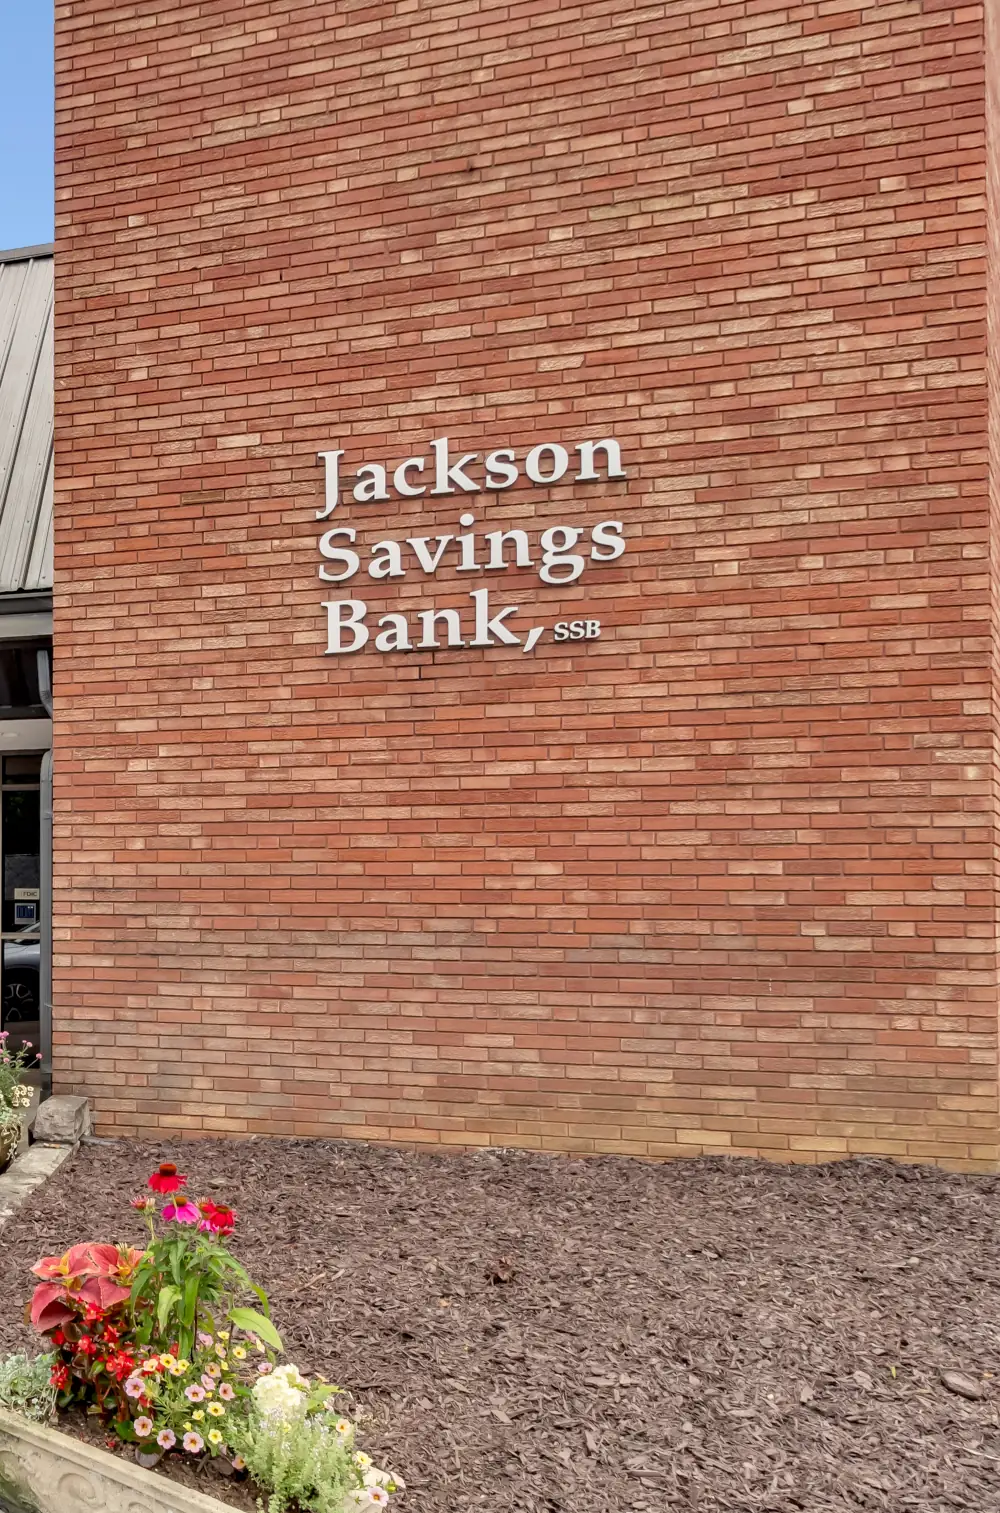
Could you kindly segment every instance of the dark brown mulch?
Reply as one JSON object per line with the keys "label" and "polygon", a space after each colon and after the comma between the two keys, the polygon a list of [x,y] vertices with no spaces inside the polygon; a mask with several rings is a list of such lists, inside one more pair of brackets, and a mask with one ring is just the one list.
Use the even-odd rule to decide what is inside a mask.
{"label": "dark brown mulch", "polygon": [[[179,1151],[193,1191],[234,1202],[242,1216],[237,1251],[270,1291],[291,1359],[351,1387],[367,1415],[363,1442],[378,1462],[400,1470],[411,1487],[401,1505],[410,1513],[656,1513],[673,1508],[708,1513],[1000,1510],[1000,1261],[997,1254],[1000,1182],[872,1161],[799,1169],[710,1159],[656,1166],[609,1158],[580,1161],[515,1153],[439,1156],[321,1142],[191,1143]],[[0,1349],[24,1345],[20,1316],[35,1258],[84,1238],[141,1240],[126,1202],[157,1161],[178,1156],[177,1146],[117,1143],[87,1146],[2,1233]],[[980,1401],[956,1395],[941,1378],[962,1371],[983,1389]]]}

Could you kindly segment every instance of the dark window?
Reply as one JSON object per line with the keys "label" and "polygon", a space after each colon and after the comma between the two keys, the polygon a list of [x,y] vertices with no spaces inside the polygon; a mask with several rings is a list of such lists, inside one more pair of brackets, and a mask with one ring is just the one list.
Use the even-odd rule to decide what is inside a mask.
{"label": "dark window", "polygon": [[0,644],[0,718],[41,718],[48,717],[40,699],[37,661],[37,652],[46,643],[19,642]]}

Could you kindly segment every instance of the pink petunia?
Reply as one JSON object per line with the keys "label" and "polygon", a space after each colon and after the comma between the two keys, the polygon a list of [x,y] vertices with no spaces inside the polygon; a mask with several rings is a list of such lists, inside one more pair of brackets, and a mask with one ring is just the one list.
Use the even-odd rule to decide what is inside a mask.
{"label": "pink petunia", "polygon": [[205,1388],[199,1383],[193,1383],[184,1389],[184,1395],[191,1403],[199,1403],[205,1400],[206,1396]]}
{"label": "pink petunia", "polygon": [[235,1390],[231,1384],[227,1382],[223,1382],[218,1389],[220,1399],[227,1402],[234,1400],[236,1395]]}
{"label": "pink petunia", "polygon": [[176,1443],[176,1436],[173,1430],[167,1428],[159,1432],[156,1438],[157,1444],[165,1451],[171,1449]]}
{"label": "pink petunia", "polygon": [[147,1416],[143,1415],[136,1419],[134,1423],[134,1432],[138,1438],[146,1438],[152,1433],[153,1427],[153,1421]]}

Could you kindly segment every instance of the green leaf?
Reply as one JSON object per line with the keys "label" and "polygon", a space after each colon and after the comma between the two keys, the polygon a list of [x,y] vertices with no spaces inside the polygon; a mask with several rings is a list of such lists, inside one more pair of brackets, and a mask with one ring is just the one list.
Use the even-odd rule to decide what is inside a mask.
{"label": "green leaf", "polygon": [[176,1302],[181,1295],[179,1287],[171,1285],[163,1286],[159,1293],[156,1306],[156,1313],[158,1325],[161,1332],[165,1332],[170,1315]]}
{"label": "green leaf", "polygon": [[262,1341],[278,1351],[284,1351],[281,1338],[271,1321],[253,1309],[238,1307],[230,1310],[228,1317],[233,1324],[246,1333],[257,1335]]}
{"label": "green leaf", "polygon": [[184,1325],[189,1328],[193,1326],[196,1315],[200,1280],[196,1274],[187,1278],[184,1287],[183,1300],[181,1316]]}

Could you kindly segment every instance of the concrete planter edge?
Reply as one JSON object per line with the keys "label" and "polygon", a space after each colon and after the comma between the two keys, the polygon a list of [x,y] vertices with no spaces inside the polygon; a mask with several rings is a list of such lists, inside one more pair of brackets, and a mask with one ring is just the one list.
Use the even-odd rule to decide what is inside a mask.
{"label": "concrete planter edge", "polygon": [[0,1499],[9,1499],[16,1513],[136,1513],[232,1513],[231,1508],[209,1495],[188,1489],[128,1461],[53,1429],[0,1410]]}

